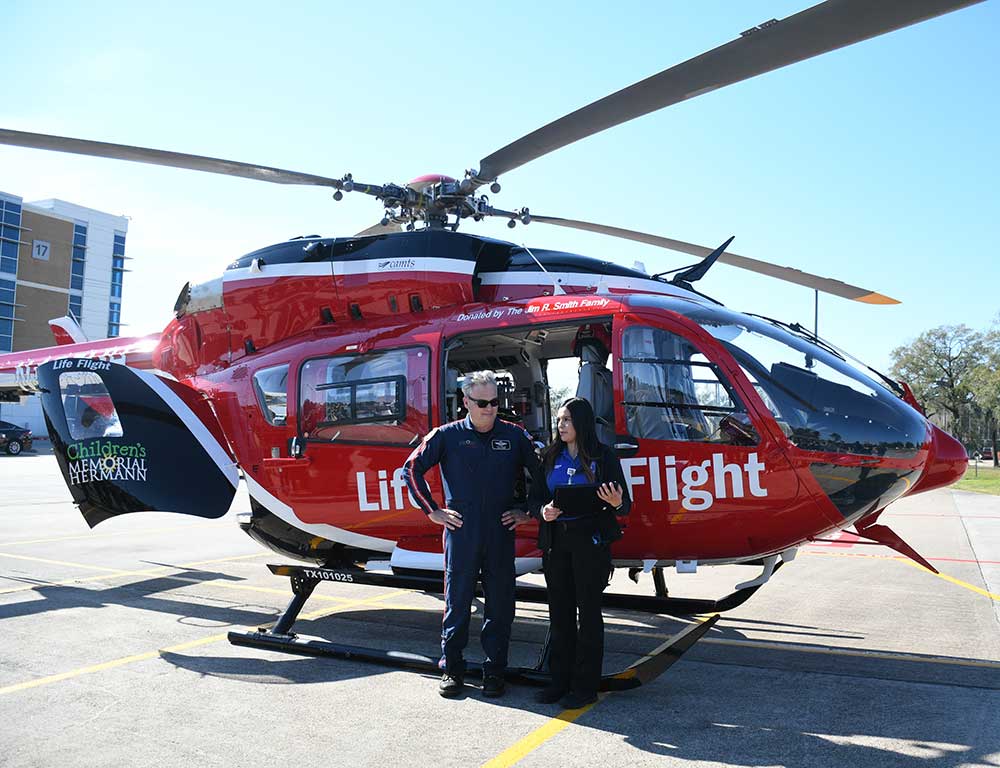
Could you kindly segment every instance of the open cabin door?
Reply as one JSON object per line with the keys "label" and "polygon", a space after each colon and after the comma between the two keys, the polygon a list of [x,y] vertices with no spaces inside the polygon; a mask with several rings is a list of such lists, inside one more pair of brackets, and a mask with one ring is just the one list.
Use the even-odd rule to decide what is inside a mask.
{"label": "open cabin door", "polygon": [[649,558],[671,552],[679,560],[733,559],[783,547],[781,519],[810,502],[800,497],[799,481],[780,444],[764,426],[754,404],[755,396],[738,382],[733,361],[701,327],[664,313],[628,314],[614,319],[614,350],[615,418],[619,433],[619,446],[637,446],[632,456],[621,451],[623,470],[635,502],[628,528],[633,538],[640,529]]}
{"label": "open cabin door", "polygon": [[91,527],[111,517],[137,511],[163,511],[210,518],[222,517],[230,508],[239,479],[236,466],[226,449],[223,434],[212,410],[200,394],[183,385],[116,363],[86,359],[63,359],[47,363],[37,368],[43,407],[53,449],[67,485],[84,518]]}

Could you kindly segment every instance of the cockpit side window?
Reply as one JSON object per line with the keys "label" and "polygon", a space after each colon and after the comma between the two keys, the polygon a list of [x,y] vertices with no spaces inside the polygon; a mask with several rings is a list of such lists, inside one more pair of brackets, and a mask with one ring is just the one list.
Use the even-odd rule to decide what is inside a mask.
{"label": "cockpit side window", "polygon": [[254,383],[259,405],[265,417],[270,424],[276,426],[285,426],[287,414],[287,388],[288,364],[260,370],[254,376]]}
{"label": "cockpit side window", "polygon": [[637,438],[739,445],[754,445],[760,441],[745,408],[721,370],[687,339],[662,329],[636,326],[626,329],[623,336],[621,364],[624,387],[624,406],[629,433]]}

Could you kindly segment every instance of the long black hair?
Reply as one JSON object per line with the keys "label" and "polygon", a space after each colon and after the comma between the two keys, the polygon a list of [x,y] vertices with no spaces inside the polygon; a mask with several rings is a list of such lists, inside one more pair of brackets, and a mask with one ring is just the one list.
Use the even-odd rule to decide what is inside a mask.
{"label": "long black hair", "polygon": [[[595,482],[595,477],[590,463],[600,455],[600,444],[597,436],[595,415],[591,404],[585,398],[573,397],[563,402],[561,407],[568,410],[576,435],[576,442],[578,449],[578,457],[589,482]],[[544,451],[542,461],[546,474],[551,471],[556,460],[566,446],[556,429],[551,443]]]}

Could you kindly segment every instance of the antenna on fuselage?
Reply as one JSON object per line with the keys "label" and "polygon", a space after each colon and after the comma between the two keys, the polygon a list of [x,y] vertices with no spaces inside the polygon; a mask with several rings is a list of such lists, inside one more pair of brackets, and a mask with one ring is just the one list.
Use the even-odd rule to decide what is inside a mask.
{"label": "antenna on fuselage", "polygon": [[[544,273],[551,275],[548,271],[535,256],[529,248],[522,243],[522,247],[529,255]],[[564,290],[553,277],[553,295],[564,295],[567,293]]]}

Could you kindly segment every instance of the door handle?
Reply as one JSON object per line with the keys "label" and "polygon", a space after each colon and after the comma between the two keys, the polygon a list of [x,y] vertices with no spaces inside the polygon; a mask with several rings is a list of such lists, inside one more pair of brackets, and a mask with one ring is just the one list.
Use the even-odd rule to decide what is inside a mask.
{"label": "door handle", "polygon": [[628,435],[617,435],[613,448],[618,456],[627,458],[633,456],[639,450],[639,446],[634,437]]}

